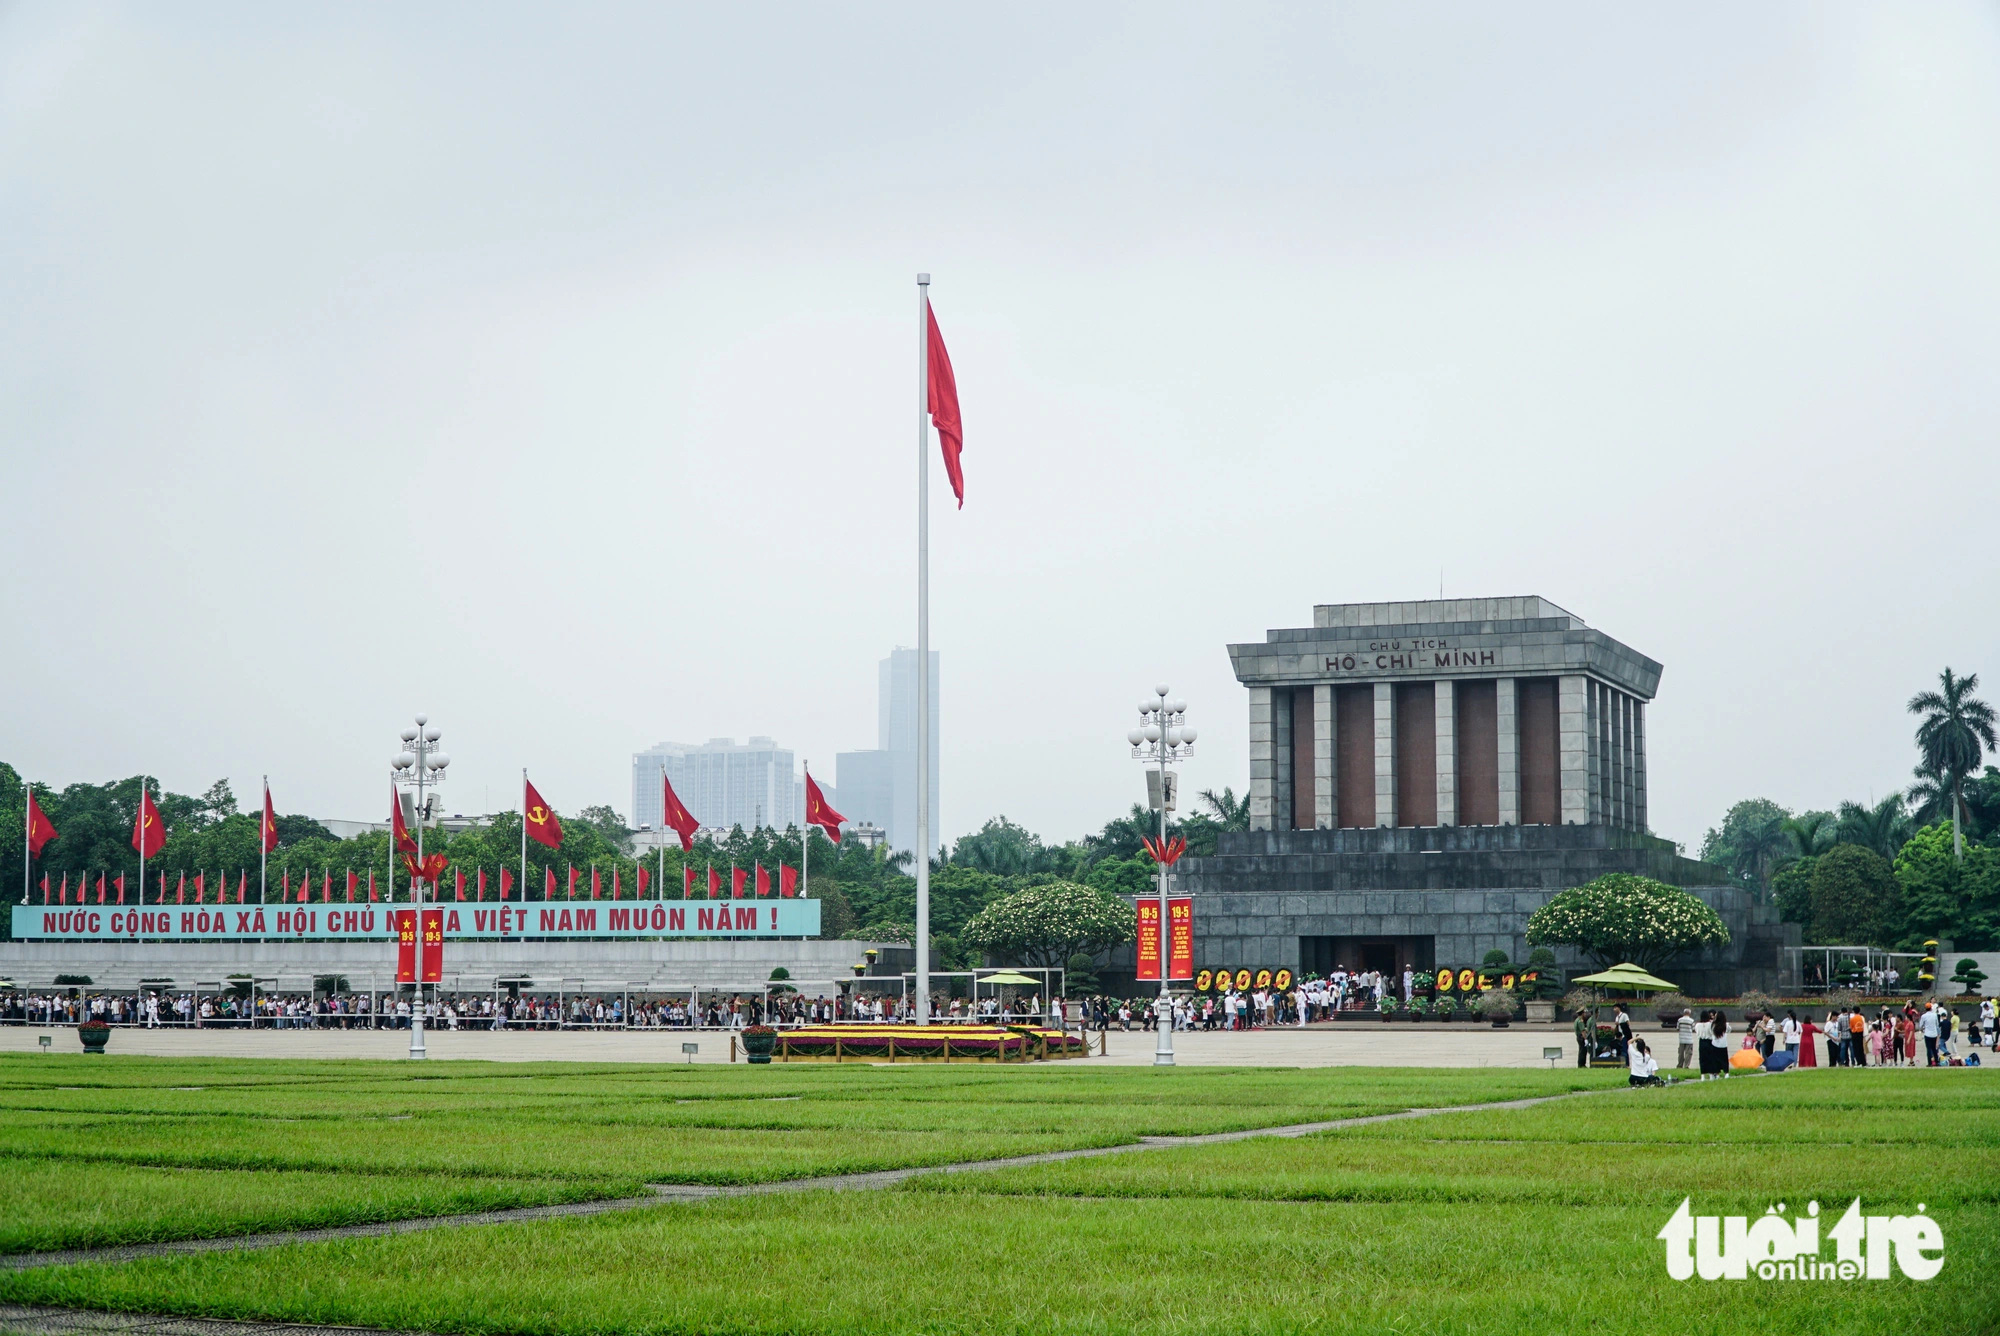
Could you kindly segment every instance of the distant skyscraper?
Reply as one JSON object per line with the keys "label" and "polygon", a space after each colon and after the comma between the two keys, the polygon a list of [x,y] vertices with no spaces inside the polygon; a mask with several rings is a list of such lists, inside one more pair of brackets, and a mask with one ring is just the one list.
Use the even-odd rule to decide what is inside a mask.
{"label": "distant skyscraper", "polygon": [[[917,651],[900,647],[880,662],[878,677],[878,748],[873,751],[838,753],[835,761],[842,813],[853,822],[870,822],[886,830],[888,844],[893,850],[913,852],[917,849]],[[930,852],[934,854],[943,842],[939,826],[939,651],[930,652]]]}
{"label": "distant skyscraper", "polygon": [[669,778],[682,802],[703,826],[726,829],[739,824],[749,830],[759,825],[781,828],[803,822],[803,785],[794,772],[793,753],[768,737],[754,736],[742,745],[727,737],[696,746],[666,741],[633,756],[633,825],[661,827],[661,774]]}

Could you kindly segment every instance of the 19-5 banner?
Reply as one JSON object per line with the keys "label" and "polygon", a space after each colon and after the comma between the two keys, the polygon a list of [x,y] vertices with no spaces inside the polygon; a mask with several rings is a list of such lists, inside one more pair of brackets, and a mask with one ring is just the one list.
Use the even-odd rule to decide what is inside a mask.
{"label": "19-5 banner", "polygon": [[[441,982],[444,935],[443,910],[439,908],[425,908],[422,913],[423,923],[424,966],[423,983]],[[397,978],[398,983],[416,983],[415,956],[416,934],[416,911],[405,909],[394,912],[395,929],[398,943]]]}
{"label": "19-5 banner", "polygon": [[[670,900],[583,903],[535,901],[517,905],[450,904],[428,912],[440,913],[444,939],[481,939],[707,937],[814,937],[820,933],[820,901],[792,898],[761,903]],[[12,925],[14,940],[98,941],[111,940],[202,941],[388,939],[398,934],[392,906],[256,905],[109,907],[13,906]]]}
{"label": "19-5 banner", "polygon": [[[1168,898],[1170,932],[1169,945],[1169,981],[1184,981],[1193,979],[1193,942],[1191,897]],[[1159,946],[1160,929],[1158,898],[1137,900],[1136,981],[1158,981],[1160,977]]]}

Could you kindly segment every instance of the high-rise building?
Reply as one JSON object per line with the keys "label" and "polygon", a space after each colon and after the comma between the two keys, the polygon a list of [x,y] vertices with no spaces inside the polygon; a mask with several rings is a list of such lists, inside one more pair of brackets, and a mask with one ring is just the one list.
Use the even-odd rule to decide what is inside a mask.
{"label": "high-rise building", "polygon": [[632,757],[633,825],[659,829],[662,823],[661,774],[672,781],[677,795],[702,826],[725,830],[738,824],[749,830],[759,826],[782,828],[803,823],[803,780],[795,775],[793,753],[766,736],[752,736],[742,745],[729,738],[713,739],[699,746],[665,741]]}
{"label": "high-rise building", "polygon": [[[870,822],[885,829],[890,848],[913,853],[917,848],[917,734],[918,654],[914,649],[898,648],[878,665],[878,749],[837,754],[835,761],[841,812],[852,822]],[[929,666],[929,747],[930,851],[933,855],[943,844],[939,823],[939,651],[931,651]]]}

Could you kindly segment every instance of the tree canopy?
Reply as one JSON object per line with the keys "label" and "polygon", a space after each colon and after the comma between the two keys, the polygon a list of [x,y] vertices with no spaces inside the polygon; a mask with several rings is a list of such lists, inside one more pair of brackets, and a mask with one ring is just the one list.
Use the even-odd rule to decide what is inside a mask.
{"label": "tree canopy", "polygon": [[1525,937],[1530,945],[1571,945],[1603,966],[1631,962],[1651,970],[1687,950],[1728,943],[1729,930],[1712,908],[1691,893],[1647,877],[1613,872],[1557,895],[1530,917]]}
{"label": "tree canopy", "polygon": [[961,938],[968,947],[1015,963],[1043,967],[1062,967],[1075,955],[1095,956],[1134,937],[1136,929],[1135,907],[1115,895],[1073,882],[1052,881],[1014,893],[990,905],[965,924]]}

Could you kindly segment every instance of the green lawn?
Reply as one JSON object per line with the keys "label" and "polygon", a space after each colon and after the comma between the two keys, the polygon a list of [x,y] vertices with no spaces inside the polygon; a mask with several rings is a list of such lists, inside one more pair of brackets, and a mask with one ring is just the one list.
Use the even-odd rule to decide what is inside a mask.
{"label": "green lawn", "polygon": [[[0,1300],[458,1333],[1002,1333],[1583,1332],[1633,1335],[2000,1331],[2000,1284],[1989,1272],[2000,1234],[2000,1077],[1990,1071],[1819,1072],[1600,1094],[1527,1109],[1452,1113],[1307,1136],[1144,1151],[1034,1167],[921,1176],[893,1191],[757,1195],[567,1219],[0,1275]],[[912,1155],[915,1137],[1100,1140],[1142,1129],[1287,1122],[1372,1107],[1429,1107],[1608,1083],[1603,1073],[1328,1069],[1308,1072],[1114,1069],[705,1070],[677,1085],[657,1068],[563,1074],[425,1073],[422,1092],[391,1068],[355,1066],[237,1087],[251,1113],[206,1112],[219,1124],[265,1125],[274,1146],[322,1117],[305,1111],[348,1078],[347,1121],[375,1131],[376,1101],[522,1098],[411,1116],[388,1135],[430,1118],[496,1118],[548,1143],[604,1129],[672,1142],[669,1161],[705,1139],[774,1138],[734,1164],[738,1173],[790,1174],[831,1137],[874,1134]],[[1698,1214],[1761,1214],[1772,1202],[1816,1199],[1836,1212],[1858,1194],[1871,1214],[1910,1214],[1921,1201],[1945,1231],[1945,1269],[1935,1280],[1798,1283],[1671,1281],[1655,1233],[1685,1196]],[[181,1137],[193,1111],[144,1101],[177,1093],[104,1063],[106,1100],[134,1100],[121,1114],[32,1104],[46,1094],[0,1062],[0,1127],[15,1133],[58,1117],[173,1126]],[[162,1170],[34,1152],[12,1160],[52,1176],[16,1187],[4,1206],[31,1216],[75,1174],[94,1201],[163,1188],[136,1178]],[[207,1171],[327,1183],[318,1210],[349,1209],[332,1184],[377,1181],[402,1160],[389,1153],[349,1172]],[[789,1128],[727,1121],[757,1100],[795,1121]],[[656,1104],[690,1098],[721,1118],[691,1126]],[[475,1191],[498,1181],[467,1170],[445,1179]],[[580,1183],[552,1172],[511,1181]]]}
{"label": "green lawn", "polygon": [[1354,1069],[1188,1071],[1162,1083],[1147,1069],[812,1066],[761,1067],[249,1061],[18,1055],[0,1057],[0,1165],[14,1170],[0,1186],[0,1251],[19,1251],[436,1215],[503,1206],[634,1196],[649,1183],[734,1184],[1005,1157],[1044,1150],[1132,1143],[1139,1138],[1325,1120],[1427,1105],[1450,1105],[1605,1085],[1605,1073],[1357,1073]]}

